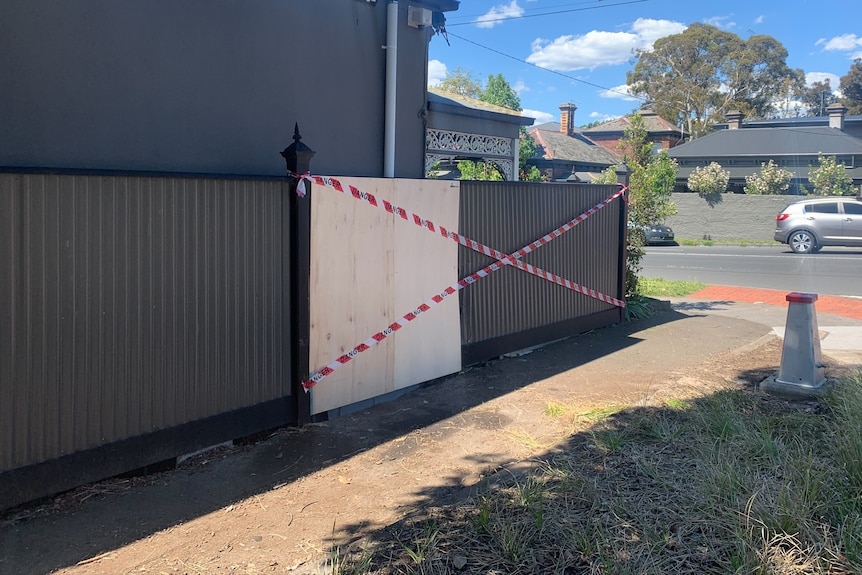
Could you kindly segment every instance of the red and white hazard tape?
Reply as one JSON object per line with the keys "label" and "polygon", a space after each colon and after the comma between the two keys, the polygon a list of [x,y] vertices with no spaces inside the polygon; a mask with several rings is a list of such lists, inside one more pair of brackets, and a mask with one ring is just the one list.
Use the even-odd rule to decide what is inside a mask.
{"label": "red and white hazard tape", "polygon": [[[296,191],[301,197],[305,195],[305,180],[311,181],[351,196],[372,206],[399,216],[406,221],[410,221],[432,233],[436,232],[468,248],[490,257],[494,257],[501,261],[509,256],[476,241],[449,230],[385,200],[380,203],[374,195],[363,191],[350,184],[344,184],[338,179],[325,176],[290,174],[300,180]],[[577,283],[519,260],[534,249],[556,238],[611,202],[624,195],[627,188],[623,185],[619,191],[569,222],[523,249],[510,255],[516,259],[510,264],[521,270],[571,290],[606,303],[610,303],[619,307],[625,307],[625,301],[583,286]]]}
{"label": "red and white hazard tape", "polygon": [[[508,255],[437,225],[440,234],[476,251],[498,259],[494,262],[459,280],[385,328],[308,377],[302,384],[307,392],[326,377],[361,353],[376,345],[434,306],[442,302],[447,297],[506,266],[511,265],[559,285],[616,306],[625,307],[624,301],[590,289],[556,275],[520,261],[522,257],[563,234],[618,198],[624,196],[627,187],[622,186],[619,191],[543,237]],[[374,196],[348,184],[350,195],[414,223],[430,231],[435,232],[435,225],[429,220],[424,219],[385,200],[380,205]],[[298,179],[297,194],[305,196],[305,179],[347,194],[340,180],[331,177],[291,174]]]}

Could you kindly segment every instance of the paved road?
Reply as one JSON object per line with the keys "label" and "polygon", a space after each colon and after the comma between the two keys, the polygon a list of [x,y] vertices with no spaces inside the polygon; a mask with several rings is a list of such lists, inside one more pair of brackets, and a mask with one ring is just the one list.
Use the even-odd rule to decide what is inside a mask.
{"label": "paved road", "polygon": [[712,284],[774,289],[846,296],[862,296],[862,249],[844,248],[826,248],[818,254],[801,256],[792,254],[786,246],[776,244],[775,246],[649,246],[643,262],[642,277],[658,277],[670,280],[689,280]]}

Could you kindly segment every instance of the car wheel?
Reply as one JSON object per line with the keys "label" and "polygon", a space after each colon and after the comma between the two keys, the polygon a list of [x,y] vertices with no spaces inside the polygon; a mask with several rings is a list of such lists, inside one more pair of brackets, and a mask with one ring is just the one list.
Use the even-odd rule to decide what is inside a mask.
{"label": "car wheel", "polygon": [[797,254],[803,254],[814,253],[818,251],[816,239],[812,233],[806,230],[796,230],[789,235],[788,244],[793,252]]}

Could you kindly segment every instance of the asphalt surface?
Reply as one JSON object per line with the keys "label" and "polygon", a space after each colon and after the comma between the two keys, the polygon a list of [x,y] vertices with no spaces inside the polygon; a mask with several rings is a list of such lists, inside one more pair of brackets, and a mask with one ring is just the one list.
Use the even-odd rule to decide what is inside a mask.
{"label": "asphalt surface", "polygon": [[769,289],[807,291],[840,296],[862,296],[862,248],[825,248],[822,252],[812,255],[795,255],[782,245],[768,246],[716,246],[672,246],[648,247],[643,262],[643,276],[677,280],[698,281],[705,284],[734,285]]}

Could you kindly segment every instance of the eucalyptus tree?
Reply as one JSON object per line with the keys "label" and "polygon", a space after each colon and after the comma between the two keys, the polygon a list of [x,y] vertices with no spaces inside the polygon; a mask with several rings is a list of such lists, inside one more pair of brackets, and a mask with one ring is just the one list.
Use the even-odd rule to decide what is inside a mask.
{"label": "eucalyptus tree", "polygon": [[829,77],[821,81],[814,82],[801,93],[800,99],[807,112],[807,116],[827,116],[828,114],[826,110],[829,105],[839,100],[833,91]]}
{"label": "eucalyptus tree", "polygon": [[693,23],[684,32],[657,39],[652,48],[637,51],[635,68],[627,74],[627,83],[631,92],[649,100],[658,114],[671,122],[681,121],[690,134],[695,137],[706,132],[713,123],[723,121],[725,113],[737,108],[750,118],[764,118],[772,115],[785,85],[789,83],[798,87],[803,85],[803,71],[792,69],[786,65],[787,51],[781,43],[770,36],[754,35],[745,40],[734,34],[703,23]]}
{"label": "eucalyptus tree", "polygon": [[841,103],[847,108],[847,113],[853,115],[862,114],[862,58],[856,58],[850,68],[847,74],[840,78],[840,88],[842,95]]}

